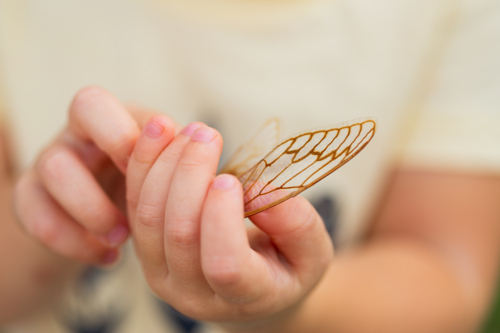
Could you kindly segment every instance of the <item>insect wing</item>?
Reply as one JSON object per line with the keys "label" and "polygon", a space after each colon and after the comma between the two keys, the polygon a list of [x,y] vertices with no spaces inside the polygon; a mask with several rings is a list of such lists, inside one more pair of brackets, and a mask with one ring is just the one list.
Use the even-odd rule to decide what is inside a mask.
{"label": "insect wing", "polygon": [[271,118],[264,123],[251,135],[250,139],[240,146],[237,149],[232,155],[219,173],[228,173],[239,177],[251,167],[261,160],[269,151],[277,145],[279,141],[280,125],[280,120],[277,118]]}
{"label": "insect wing", "polygon": [[250,216],[276,205],[296,195],[315,184],[346,163],[361,151],[371,140],[376,130],[375,120],[367,118],[352,121],[335,126],[302,133],[291,137],[279,144],[250,169],[242,174],[239,179],[243,186],[244,191],[245,217]]}

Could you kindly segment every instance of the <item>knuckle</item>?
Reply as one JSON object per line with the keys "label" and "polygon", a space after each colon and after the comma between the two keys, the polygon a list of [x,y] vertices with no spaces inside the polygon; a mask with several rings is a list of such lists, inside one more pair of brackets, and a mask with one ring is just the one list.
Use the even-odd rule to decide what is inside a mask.
{"label": "knuckle", "polygon": [[81,223],[91,232],[99,234],[103,234],[108,232],[115,224],[115,219],[111,210],[106,204],[102,203],[97,203],[81,210],[78,217]]}
{"label": "knuckle", "polygon": [[206,159],[201,158],[201,156],[187,156],[189,157],[182,158],[179,162],[179,167],[187,171],[188,172],[198,169],[204,165],[205,163],[206,165]]}
{"label": "knuckle", "polygon": [[110,141],[108,143],[108,153],[112,156],[116,155],[121,156],[129,156],[133,149],[135,143],[138,136],[136,129],[131,127],[120,127],[115,129],[110,137]]}
{"label": "knuckle", "polygon": [[197,243],[199,239],[199,234],[191,221],[180,221],[178,220],[173,223],[167,223],[165,233],[167,242],[182,247],[189,247]]}
{"label": "knuckle", "polygon": [[191,172],[200,168],[209,168],[217,165],[219,156],[218,149],[215,149],[215,147],[208,145],[201,146],[188,144],[183,153],[179,161],[179,167],[183,168],[187,172]]}
{"label": "knuckle", "polygon": [[243,274],[240,268],[235,265],[218,265],[204,270],[204,273],[207,279],[212,283],[217,285],[221,287],[232,287],[236,285],[240,284],[243,278]]}
{"label": "knuckle", "polygon": [[128,190],[126,193],[126,200],[127,206],[130,212],[130,209],[136,209],[136,208],[138,205],[139,197],[140,193],[137,192],[139,191]]}
{"label": "knuckle", "polygon": [[192,318],[199,320],[203,320],[207,321],[211,319],[213,315],[212,316],[210,308],[205,300],[201,299],[199,295],[187,295],[182,298],[181,297],[182,301],[178,301],[174,300],[173,305],[178,311]]}
{"label": "knuckle", "polygon": [[304,220],[304,223],[296,230],[303,230],[306,234],[316,229],[318,225],[325,226],[315,209],[311,207]]}
{"label": "knuckle", "polygon": [[147,149],[147,147],[139,145],[136,145],[136,146],[133,153],[133,158],[138,164],[143,165],[148,165],[154,162],[156,155]]}
{"label": "knuckle", "polygon": [[153,294],[157,295],[160,299],[161,298],[163,290],[162,289],[161,283],[158,283],[158,278],[153,274],[146,271],[145,273],[144,271],[144,277],[146,281],[146,282]]}
{"label": "knuckle", "polygon": [[163,151],[158,158],[158,161],[163,164],[168,165],[172,165],[176,164],[180,157],[180,152],[174,149],[169,149],[167,146],[167,149],[163,150]]}
{"label": "knuckle", "polygon": [[166,294],[165,293],[165,286],[168,274],[165,272],[159,273],[156,271],[143,270],[143,274],[144,272],[144,277],[149,287],[153,293],[164,299],[168,299],[170,295]]}
{"label": "knuckle", "polygon": [[[308,234],[312,233],[319,225],[323,226],[321,219],[315,209],[310,205],[306,214],[294,212],[295,209],[292,209],[289,213],[290,218],[288,219],[295,222],[290,225],[290,226],[286,233],[282,236],[289,237],[294,237],[300,238]],[[297,218],[293,218],[295,214],[304,216],[304,218],[297,220]]]}
{"label": "knuckle", "polygon": [[79,90],[75,95],[71,104],[70,109],[70,116],[73,116],[79,119],[87,109],[89,105],[94,103],[98,100],[103,98],[107,93],[103,88],[96,86],[86,86]]}
{"label": "knuckle", "polygon": [[159,228],[163,223],[163,217],[162,210],[159,206],[152,204],[145,203],[143,202],[138,205],[136,214],[137,218],[137,224],[150,228]]}
{"label": "knuckle", "polygon": [[64,173],[66,169],[67,171],[69,166],[68,151],[62,147],[58,145],[47,148],[41,155],[37,161],[36,168],[40,175],[45,179],[51,179],[55,178],[62,173]]}

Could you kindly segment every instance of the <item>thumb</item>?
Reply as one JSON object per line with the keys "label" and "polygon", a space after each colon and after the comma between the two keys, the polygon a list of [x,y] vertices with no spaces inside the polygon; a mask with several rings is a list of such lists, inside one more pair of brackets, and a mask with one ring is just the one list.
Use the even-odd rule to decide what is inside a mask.
{"label": "thumb", "polygon": [[255,225],[269,236],[280,252],[290,264],[300,270],[304,269],[326,267],[333,257],[333,245],[327,231],[321,218],[312,205],[303,197],[297,196],[269,209],[250,217],[250,219]]}

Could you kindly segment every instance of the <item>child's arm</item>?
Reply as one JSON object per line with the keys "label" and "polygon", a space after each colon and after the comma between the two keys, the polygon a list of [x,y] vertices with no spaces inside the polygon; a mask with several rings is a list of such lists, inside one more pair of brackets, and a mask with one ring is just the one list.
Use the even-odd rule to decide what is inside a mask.
{"label": "child's arm", "polygon": [[370,236],[364,244],[355,251],[337,256],[324,278],[302,307],[301,315],[294,318],[283,332],[453,332],[476,332],[487,311],[496,286],[500,252],[500,176],[452,174],[406,170],[395,173],[381,212]]}

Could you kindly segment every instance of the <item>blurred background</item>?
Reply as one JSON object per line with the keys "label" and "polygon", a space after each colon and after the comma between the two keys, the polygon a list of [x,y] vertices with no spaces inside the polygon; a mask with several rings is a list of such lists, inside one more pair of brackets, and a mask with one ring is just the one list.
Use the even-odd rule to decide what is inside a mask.
{"label": "blurred background", "polygon": [[[304,194],[321,213],[338,249],[354,245],[368,228],[389,172],[397,165],[416,168],[498,175],[500,171],[500,26],[500,5],[498,1],[405,0],[359,1],[300,0],[240,1],[208,0],[87,0],[0,0],[0,101],[3,124],[10,136],[11,148],[18,170],[25,170],[66,124],[68,106],[77,91],[86,85],[101,85],[125,103],[146,106],[171,117],[183,125],[198,119],[218,129],[225,138],[223,160],[257,127],[270,117],[280,117],[284,123],[283,136],[309,129],[369,116],[378,119],[377,135],[368,148],[345,167]],[[113,321],[136,310],[120,307],[110,310],[122,289],[115,287],[106,298],[89,298],[73,302],[74,312],[63,320],[74,329],[86,317],[104,332],[112,331]],[[101,293],[111,285],[125,285],[123,279],[91,269],[73,294]],[[199,326],[162,303],[159,312],[167,314],[167,321],[185,331],[203,331]],[[500,304],[498,297],[482,332],[500,332]],[[142,279],[132,258],[115,270]],[[118,297],[129,301],[139,296],[133,294]],[[156,301],[151,297],[145,304],[151,310]]]}

